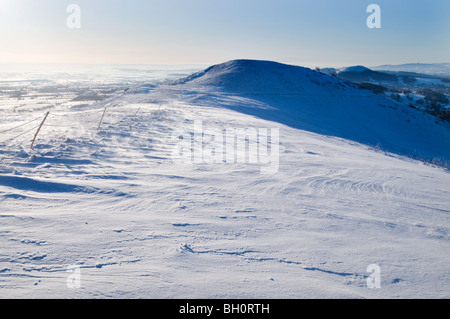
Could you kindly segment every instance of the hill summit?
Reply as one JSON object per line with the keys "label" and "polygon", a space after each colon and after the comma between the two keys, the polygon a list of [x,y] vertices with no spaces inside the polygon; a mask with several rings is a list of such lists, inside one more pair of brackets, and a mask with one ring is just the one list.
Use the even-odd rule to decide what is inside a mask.
{"label": "hill summit", "polygon": [[213,86],[227,91],[240,93],[277,94],[290,94],[316,92],[322,90],[326,85],[327,89],[334,88],[341,90],[354,87],[353,85],[307,68],[270,61],[252,60],[240,59],[242,60],[234,60],[212,66],[204,70],[187,77],[177,82],[187,84],[199,86]]}

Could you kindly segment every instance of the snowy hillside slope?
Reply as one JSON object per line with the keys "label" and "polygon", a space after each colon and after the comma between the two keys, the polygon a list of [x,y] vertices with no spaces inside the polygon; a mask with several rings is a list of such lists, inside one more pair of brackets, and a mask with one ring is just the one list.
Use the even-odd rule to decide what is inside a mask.
{"label": "snowy hillside slope", "polygon": [[177,82],[180,87],[199,92],[196,102],[202,105],[218,105],[249,114],[268,120],[274,120],[293,127],[325,135],[335,136],[378,147],[386,151],[421,159],[450,163],[450,125],[425,113],[396,102],[386,97],[378,96],[368,90],[364,90],[346,81],[304,68],[267,61],[236,60],[214,66]]}
{"label": "snowy hillside slope", "polygon": [[[418,130],[428,119],[408,110],[396,109],[395,105],[380,107],[378,98],[349,84],[300,68],[295,76],[304,80],[292,82],[290,72],[279,70],[277,74],[287,78],[283,86],[275,87],[263,77],[266,71],[260,69],[261,87],[247,82],[228,82],[234,71],[225,76],[224,67],[215,76],[207,74],[208,84],[202,80],[202,73],[174,84],[144,85],[88,108],[71,106],[52,109],[33,150],[28,147],[35,131],[34,127],[43,117],[42,110],[19,113],[5,110],[0,124],[0,298],[400,298],[449,298],[448,284],[450,256],[450,174],[444,169],[402,156],[385,153],[349,139],[317,133],[334,130],[351,137],[388,136],[390,122],[416,118]],[[261,174],[259,163],[179,162],[174,157],[180,131],[185,136],[196,136],[196,123],[202,123],[206,146],[219,146],[220,142],[207,136],[212,130],[262,128],[279,129],[279,169],[272,174]],[[368,289],[369,265],[379,265],[381,288]],[[38,121],[8,132],[14,126],[27,123],[37,117]],[[404,135],[395,135],[391,145],[397,146]],[[344,105],[346,101],[360,101],[361,105]],[[365,126],[364,134],[357,135],[357,130]],[[378,131],[375,123],[385,125]],[[418,140],[418,150],[425,146]],[[98,130],[105,107],[106,113]],[[299,94],[308,91],[314,95]]]}
{"label": "snowy hillside slope", "polygon": [[[335,76],[339,78],[356,84],[362,88],[369,89],[376,94],[384,96],[403,104],[409,108],[415,108],[425,112],[437,118],[450,122],[450,104],[449,100],[450,96],[450,79],[444,75],[437,75],[399,71],[375,71],[362,66],[356,66],[339,69],[339,70],[330,68],[326,69],[321,69],[320,72]],[[445,66],[441,64],[437,64],[432,66],[436,69],[442,67],[441,71],[445,74]]]}

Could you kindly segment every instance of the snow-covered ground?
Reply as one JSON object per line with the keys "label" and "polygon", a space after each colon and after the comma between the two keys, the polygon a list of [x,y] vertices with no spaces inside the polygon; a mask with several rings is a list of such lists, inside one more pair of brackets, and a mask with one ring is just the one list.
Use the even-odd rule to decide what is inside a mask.
{"label": "snow-covered ground", "polygon": [[[412,145],[417,145],[416,153],[448,159],[448,127],[432,122],[416,110],[404,110],[395,105],[380,107],[381,117],[372,118],[379,98],[367,93],[351,98],[354,88],[341,86],[339,80],[302,70],[298,76],[307,76],[293,88],[282,69],[276,73],[287,81],[282,87],[295,93],[293,97],[264,80],[265,71],[256,72],[261,83],[247,83],[252,79],[243,77],[240,87],[228,85],[239,83],[235,78],[247,65],[228,65],[196,75],[175,85],[143,85],[89,106],[67,104],[53,107],[37,139],[34,149],[30,150],[31,140],[45,113],[41,109],[19,112],[3,107],[0,127],[0,298],[379,298],[449,298],[450,289],[447,283],[450,273],[450,175],[448,170],[388,152],[384,148],[371,146],[375,136],[392,137],[392,141],[383,141],[386,148],[405,152]],[[227,129],[279,130],[279,167],[270,174],[261,174],[267,163],[178,161],[179,135],[196,137],[199,122],[204,132],[204,145],[217,150],[220,142],[207,134]],[[397,115],[401,130],[412,124],[426,136],[425,141],[405,141],[407,136],[390,127]],[[372,265],[379,266],[381,287],[369,289],[367,282],[374,274],[367,269]],[[319,103],[308,95],[298,96],[303,89],[319,97],[328,86],[339,88]],[[438,141],[425,142],[434,132]],[[334,125],[333,119],[349,121]],[[259,150],[266,146],[258,139]],[[385,122],[380,132],[375,127]],[[237,135],[236,140],[250,137]],[[344,104],[359,101],[359,105]]]}

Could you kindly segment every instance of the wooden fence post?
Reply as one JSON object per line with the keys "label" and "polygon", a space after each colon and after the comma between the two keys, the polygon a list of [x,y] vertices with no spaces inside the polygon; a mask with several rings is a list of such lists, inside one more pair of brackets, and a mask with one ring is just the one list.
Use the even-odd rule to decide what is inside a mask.
{"label": "wooden fence post", "polygon": [[32,149],[30,150],[32,150],[36,139],[41,129],[47,118],[50,113],[51,112],[47,112],[47,113],[44,118],[37,131],[34,137],[30,148]]}
{"label": "wooden fence post", "polygon": [[98,130],[100,130],[101,125],[103,121],[107,108],[106,106],[103,113],[103,114],[99,123],[97,131]]}

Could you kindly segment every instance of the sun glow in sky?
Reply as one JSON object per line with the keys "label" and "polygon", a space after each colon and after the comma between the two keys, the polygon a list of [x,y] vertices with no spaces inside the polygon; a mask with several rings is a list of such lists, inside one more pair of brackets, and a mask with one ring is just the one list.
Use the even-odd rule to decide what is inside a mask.
{"label": "sun glow in sky", "polygon": [[[384,64],[450,62],[450,0],[371,0],[314,0],[140,0],[0,0],[0,63],[96,63],[149,64],[165,63],[176,64],[211,64],[239,58],[264,59],[313,67],[340,66],[361,64],[369,66]],[[381,7],[382,29],[369,29],[366,24],[367,16],[366,7],[373,2]],[[73,2],[80,7],[80,28],[71,29],[67,25],[69,14],[66,9]]]}

